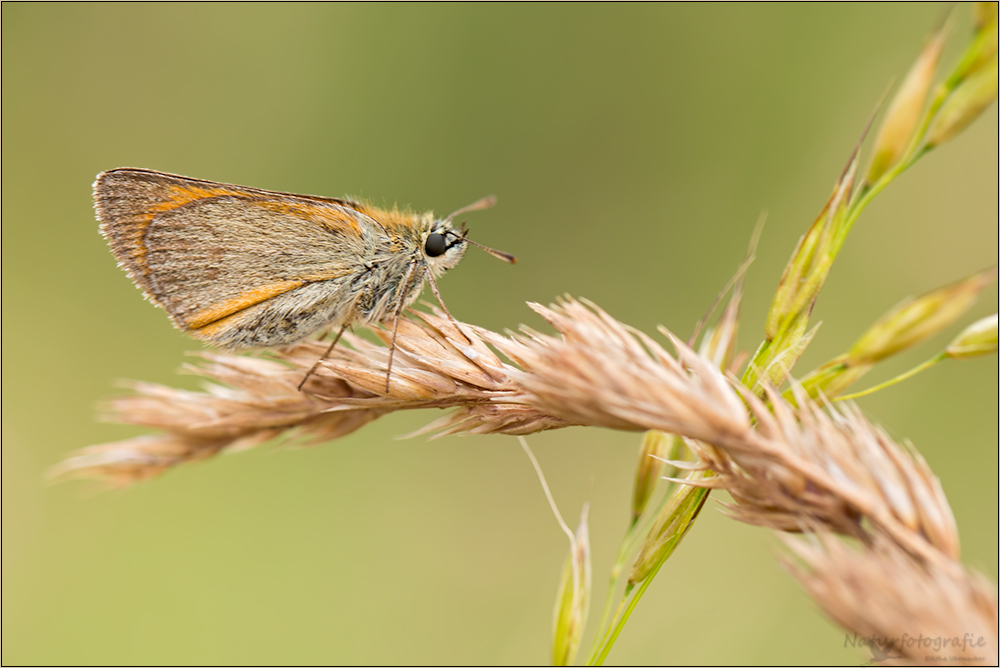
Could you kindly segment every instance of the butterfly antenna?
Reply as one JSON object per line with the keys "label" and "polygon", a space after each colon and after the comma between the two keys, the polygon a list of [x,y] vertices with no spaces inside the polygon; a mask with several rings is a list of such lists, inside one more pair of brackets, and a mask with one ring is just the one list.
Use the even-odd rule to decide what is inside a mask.
{"label": "butterfly antenna", "polygon": [[[497,250],[478,243],[470,239],[466,236],[468,232],[465,221],[463,221],[460,227],[460,233],[452,233],[458,238],[483,250],[493,256],[505,262],[512,264],[516,264],[516,258],[514,255]],[[481,210],[492,207],[496,204],[497,200],[496,196],[490,195],[479,200],[467,206],[461,208],[448,215],[444,220],[448,223],[454,218],[461,214]]]}
{"label": "butterfly antenna", "polygon": [[486,209],[495,205],[497,201],[496,196],[490,195],[457,210],[448,215],[444,220],[449,222],[454,218],[464,213]]}
{"label": "butterfly antenna", "polygon": [[516,264],[517,259],[514,255],[485,246],[463,236],[462,240],[479,248],[496,258],[510,264]]}

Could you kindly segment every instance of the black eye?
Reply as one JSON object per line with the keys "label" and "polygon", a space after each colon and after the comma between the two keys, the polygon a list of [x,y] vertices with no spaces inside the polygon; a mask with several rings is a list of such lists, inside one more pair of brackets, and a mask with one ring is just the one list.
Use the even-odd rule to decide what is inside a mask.
{"label": "black eye", "polygon": [[427,237],[425,244],[425,251],[428,256],[432,257],[436,257],[444,254],[447,249],[447,243],[443,234],[433,233]]}

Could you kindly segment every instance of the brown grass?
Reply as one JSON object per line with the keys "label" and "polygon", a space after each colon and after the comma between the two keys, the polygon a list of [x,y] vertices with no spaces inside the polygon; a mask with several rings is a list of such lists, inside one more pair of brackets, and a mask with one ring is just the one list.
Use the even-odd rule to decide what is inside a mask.
{"label": "brown grass", "polygon": [[[673,463],[709,472],[686,482],[727,490],[733,498],[727,512],[742,521],[786,532],[807,532],[812,541],[789,543],[805,565],[789,567],[820,606],[847,630],[860,635],[950,637],[955,633],[982,633],[986,644],[975,648],[989,662],[997,659],[996,594],[988,583],[961,567],[956,524],[937,478],[913,447],[897,444],[850,403],[839,409],[814,403],[801,391],[792,405],[770,387],[761,399],[663,329],[676,352],[672,354],[654,339],[619,322],[595,306],[569,300],[551,308],[532,305],[559,332],[554,337],[526,329],[509,336],[461,324],[468,341],[441,315],[417,314],[421,320],[401,321],[389,393],[384,390],[388,348],[351,335],[320,367],[301,394],[295,386],[325,347],[321,342],[304,343],[267,358],[204,354],[202,363],[187,369],[210,380],[202,393],[134,383],[135,395],[112,401],[107,418],[161,429],[163,434],[87,448],[55,467],[56,476],[85,476],[126,483],[155,476],[176,465],[278,439],[314,444],[342,436],[391,411],[424,408],[452,409],[420,432],[429,434],[494,433],[521,435],[574,424],[634,431],[659,430],[684,436],[699,461]],[[856,538],[861,549],[849,548],[832,534]],[[935,654],[903,653],[910,662]],[[493,348],[514,363],[504,362]]]}

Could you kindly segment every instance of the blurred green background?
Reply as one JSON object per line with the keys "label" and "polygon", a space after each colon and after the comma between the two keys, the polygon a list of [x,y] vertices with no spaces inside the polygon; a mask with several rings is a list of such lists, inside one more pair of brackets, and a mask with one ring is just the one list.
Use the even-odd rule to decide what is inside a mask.
{"label": "blurred green background", "polygon": [[[495,192],[500,206],[468,216],[475,240],[519,255],[515,268],[473,251],[440,285],[451,311],[460,319],[496,329],[544,325],[523,303],[568,294],[591,298],[619,319],[647,331],[662,323],[685,336],[740,262],[758,213],[770,212],[757,262],[749,274],[741,344],[756,346],[771,295],[793,244],[820,209],[878,98],[904,74],[942,11],[940,5],[88,5],[2,5],[3,660],[4,664],[535,663],[547,661],[552,602],[567,544],[516,441],[503,437],[397,440],[437,414],[393,414],[338,442],[300,451],[261,449],[193,465],[128,490],[96,494],[85,482],[45,486],[42,473],[76,447],[134,436],[136,429],[95,422],[94,407],[123,377],[194,387],[174,371],[197,344],[175,331],[116,268],[93,219],[89,188],[96,172],[120,166],[136,166],[276,190],[356,197],[446,212]],[[777,565],[773,535],[726,519],[713,502],[640,605],[609,658],[612,663],[819,664],[864,661]],[[998,120],[994,105],[972,129],[913,170],[874,203],[855,230],[815,311],[823,326],[801,367],[802,372],[845,349],[862,330],[901,298],[937,287],[998,261]],[[997,579],[997,357],[941,366],[861,404],[896,437],[912,439],[941,478],[960,526],[966,563]],[[590,500],[597,602],[627,520],[638,435],[571,428],[530,438],[568,522]],[[997,309],[993,286],[961,324],[873,373],[859,388],[889,378],[935,353],[963,324]],[[969,7],[959,7],[947,64],[969,32]]]}

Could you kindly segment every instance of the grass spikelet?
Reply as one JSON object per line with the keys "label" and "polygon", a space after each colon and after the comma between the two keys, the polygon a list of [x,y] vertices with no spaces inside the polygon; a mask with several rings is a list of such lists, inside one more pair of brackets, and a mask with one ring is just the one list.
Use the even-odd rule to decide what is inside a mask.
{"label": "grass spikelet", "polygon": [[876,532],[864,550],[853,548],[825,531],[802,540],[783,536],[785,543],[797,559],[782,557],[783,564],[830,618],[849,632],[847,643],[868,649],[878,662],[891,665],[996,665],[998,652],[996,591],[984,578],[959,568],[924,563],[902,549],[890,538]]}

